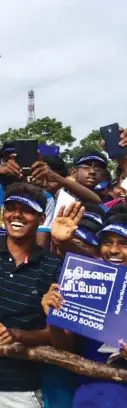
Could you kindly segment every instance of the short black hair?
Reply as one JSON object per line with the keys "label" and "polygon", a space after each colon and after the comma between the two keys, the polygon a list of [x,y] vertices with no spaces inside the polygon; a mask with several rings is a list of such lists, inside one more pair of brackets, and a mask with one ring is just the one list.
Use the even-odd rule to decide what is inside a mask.
{"label": "short black hair", "polygon": [[31,199],[35,201],[40,205],[43,210],[43,212],[45,212],[47,200],[42,189],[38,186],[36,186],[32,184],[24,182],[16,182],[18,183],[14,183],[7,187],[6,193],[5,196],[5,201],[8,197],[13,196],[22,196],[26,198]]}
{"label": "short black hair", "polygon": [[49,155],[45,155],[47,156],[44,156],[44,160],[48,165],[51,169],[52,171],[56,172],[63,177],[67,177],[68,175],[68,169],[67,165],[63,159],[61,157]]}
{"label": "short black hair", "polygon": [[127,225],[127,204],[121,203],[119,203],[116,205],[107,212],[106,217],[106,224],[104,225],[108,225],[112,223],[117,223]]}
{"label": "short black hair", "polygon": [[77,167],[77,162],[84,157],[85,158],[87,158],[88,155],[88,157],[91,156],[95,156],[103,160],[103,162],[100,161],[100,165],[103,167],[107,167],[108,161],[105,155],[99,151],[97,150],[89,150],[87,149],[83,151],[82,154],[76,157],[75,158],[73,162],[74,167]]}

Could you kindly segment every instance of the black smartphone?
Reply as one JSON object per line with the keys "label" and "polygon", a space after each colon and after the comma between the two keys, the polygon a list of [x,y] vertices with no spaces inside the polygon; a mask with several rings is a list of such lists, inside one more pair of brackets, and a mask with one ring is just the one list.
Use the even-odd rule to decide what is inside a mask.
{"label": "black smartphone", "polygon": [[107,125],[109,126],[100,127],[100,131],[105,142],[105,146],[110,158],[113,159],[121,158],[127,155],[127,147],[123,147],[119,145],[120,140],[120,132],[118,123],[113,123],[115,124]]}
{"label": "black smartphone", "polygon": [[37,140],[33,139],[33,140],[24,139],[26,140],[16,140],[14,144],[17,157],[16,160],[19,165],[22,169],[24,176],[30,176],[31,172],[31,167],[34,162],[36,162],[37,158]]}

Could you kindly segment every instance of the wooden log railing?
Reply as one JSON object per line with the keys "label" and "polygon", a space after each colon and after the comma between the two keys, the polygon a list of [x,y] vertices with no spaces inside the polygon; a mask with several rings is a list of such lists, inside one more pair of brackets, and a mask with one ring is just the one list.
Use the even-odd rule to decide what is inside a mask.
{"label": "wooden log railing", "polygon": [[119,381],[127,382],[127,370],[125,369],[112,367],[105,364],[97,363],[93,361],[88,360],[75,354],[65,351],[56,349],[52,347],[48,346],[28,347],[24,346],[20,343],[13,343],[12,345],[0,346],[0,357],[15,358],[51,364],[55,364],[56,366],[64,368],[81,375],[84,375],[90,377],[101,379]]}

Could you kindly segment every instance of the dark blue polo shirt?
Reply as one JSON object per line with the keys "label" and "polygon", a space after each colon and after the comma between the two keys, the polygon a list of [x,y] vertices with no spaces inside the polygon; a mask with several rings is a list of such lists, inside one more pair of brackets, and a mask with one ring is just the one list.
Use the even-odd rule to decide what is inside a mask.
{"label": "dark blue polo shirt", "polygon": [[[59,276],[62,264],[62,260],[53,254],[48,250],[36,245],[33,249],[32,254],[27,264],[22,264],[18,267],[16,267],[15,263],[7,248],[5,239],[1,239],[0,242],[0,322],[9,328],[23,329],[30,330],[43,329],[46,323],[46,319],[41,304],[42,295],[47,292],[51,284],[58,281]],[[0,391],[20,391],[35,390],[41,386],[41,372],[42,368],[40,364],[32,362],[6,358],[0,358]]]}

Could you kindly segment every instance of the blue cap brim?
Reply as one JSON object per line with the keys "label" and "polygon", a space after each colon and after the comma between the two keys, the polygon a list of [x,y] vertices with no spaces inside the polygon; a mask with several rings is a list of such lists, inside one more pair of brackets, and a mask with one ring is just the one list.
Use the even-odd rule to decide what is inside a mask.
{"label": "blue cap brim", "polygon": [[120,224],[113,223],[115,224],[110,224],[104,228],[100,231],[99,232],[97,235],[100,240],[101,238],[102,237],[104,233],[112,232],[125,237],[127,238],[127,226]]}
{"label": "blue cap brim", "polygon": [[89,161],[97,161],[101,163],[102,165],[106,167],[106,165],[107,165],[105,160],[102,159],[102,158],[95,155],[90,155],[88,156],[79,158],[76,162],[75,160],[75,165],[78,166],[80,166],[84,164]]}
{"label": "blue cap brim", "polygon": [[87,219],[89,219],[101,225],[103,225],[103,221],[101,216],[100,215],[95,213],[85,211],[87,212],[84,213],[84,217],[82,218]]}
{"label": "blue cap brim", "polygon": [[7,148],[1,151],[2,156],[3,155],[6,153],[15,153],[15,148]]}
{"label": "blue cap brim", "polygon": [[97,246],[98,244],[98,240],[96,236],[92,233],[83,228],[78,228],[75,233],[76,236],[92,245]]}
{"label": "blue cap brim", "polygon": [[22,203],[26,205],[31,208],[37,212],[41,214],[42,212],[43,214],[43,210],[39,204],[33,200],[30,199],[25,197],[19,196],[11,196],[9,197],[5,200],[5,204],[9,202],[14,201]]}

